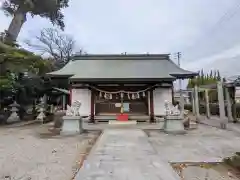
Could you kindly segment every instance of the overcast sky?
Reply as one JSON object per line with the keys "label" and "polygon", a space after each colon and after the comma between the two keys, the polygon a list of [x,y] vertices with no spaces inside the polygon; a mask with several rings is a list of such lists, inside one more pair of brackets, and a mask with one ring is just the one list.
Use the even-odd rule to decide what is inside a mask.
{"label": "overcast sky", "polygon": [[[71,35],[76,39],[78,46],[83,48],[89,53],[120,53],[124,52],[131,53],[173,53],[179,51],[183,53],[182,62],[182,66],[188,69],[194,70],[207,66],[209,69],[209,64],[218,61],[215,59],[221,59],[230,53],[232,56],[240,52],[240,0],[102,0],[98,1],[94,0],[70,0],[70,7],[64,10],[66,28],[65,32]],[[20,42],[36,35],[43,27],[52,27],[48,20],[37,17],[32,18],[28,16],[28,20],[24,25],[19,37]],[[7,28],[11,19],[7,17],[0,11],[0,32]]]}

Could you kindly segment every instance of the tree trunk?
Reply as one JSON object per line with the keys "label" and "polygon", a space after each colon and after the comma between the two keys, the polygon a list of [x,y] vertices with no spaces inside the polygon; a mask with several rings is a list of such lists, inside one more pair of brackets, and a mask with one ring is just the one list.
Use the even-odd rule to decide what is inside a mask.
{"label": "tree trunk", "polygon": [[14,43],[16,40],[24,23],[26,20],[26,14],[27,14],[25,10],[24,12],[20,6],[15,13],[12,20],[10,25],[7,31],[6,37],[5,38],[5,42],[8,43]]}

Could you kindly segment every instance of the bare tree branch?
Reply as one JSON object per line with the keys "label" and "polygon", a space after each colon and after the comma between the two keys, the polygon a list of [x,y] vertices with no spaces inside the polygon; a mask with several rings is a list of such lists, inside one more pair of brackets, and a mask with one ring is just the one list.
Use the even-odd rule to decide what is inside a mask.
{"label": "bare tree branch", "polygon": [[59,63],[64,65],[65,64],[69,61],[71,55],[73,54],[75,46],[75,42],[73,38],[65,34],[60,33],[57,29],[49,28],[45,29],[43,29],[39,35],[35,37],[35,43],[33,43],[30,41],[29,40],[25,42],[28,46],[34,48],[34,49],[43,52],[41,53],[46,53],[50,55],[51,57],[55,59],[55,61]]}

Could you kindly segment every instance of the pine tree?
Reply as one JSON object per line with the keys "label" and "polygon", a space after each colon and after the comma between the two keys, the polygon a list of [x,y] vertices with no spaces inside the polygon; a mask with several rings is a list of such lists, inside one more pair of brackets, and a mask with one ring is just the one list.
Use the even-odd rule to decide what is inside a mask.
{"label": "pine tree", "polygon": [[188,81],[187,88],[192,88],[192,79],[189,79]]}
{"label": "pine tree", "polygon": [[218,71],[214,70],[214,80],[217,80],[217,72]]}
{"label": "pine tree", "polygon": [[201,80],[200,84],[203,85],[204,85],[204,72],[202,68],[201,72],[201,76],[200,74],[201,78],[200,76]]}
{"label": "pine tree", "polygon": [[209,78],[210,76],[210,80],[213,76],[213,71],[211,69],[210,73]]}
{"label": "pine tree", "polygon": [[206,74],[205,83],[205,84],[209,84],[209,74]]}

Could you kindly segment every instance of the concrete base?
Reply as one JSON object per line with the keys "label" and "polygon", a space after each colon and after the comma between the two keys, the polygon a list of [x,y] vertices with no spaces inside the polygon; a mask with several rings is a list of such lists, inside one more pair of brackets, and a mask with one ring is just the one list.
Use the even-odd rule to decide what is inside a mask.
{"label": "concrete base", "polygon": [[79,116],[63,116],[63,123],[62,130],[60,134],[63,135],[70,135],[79,134],[83,132],[82,123],[81,117]]}
{"label": "concrete base", "polygon": [[184,134],[187,132],[184,129],[184,127],[182,119],[175,117],[177,118],[172,117],[170,118],[165,118],[164,131],[165,133],[170,134]]}

